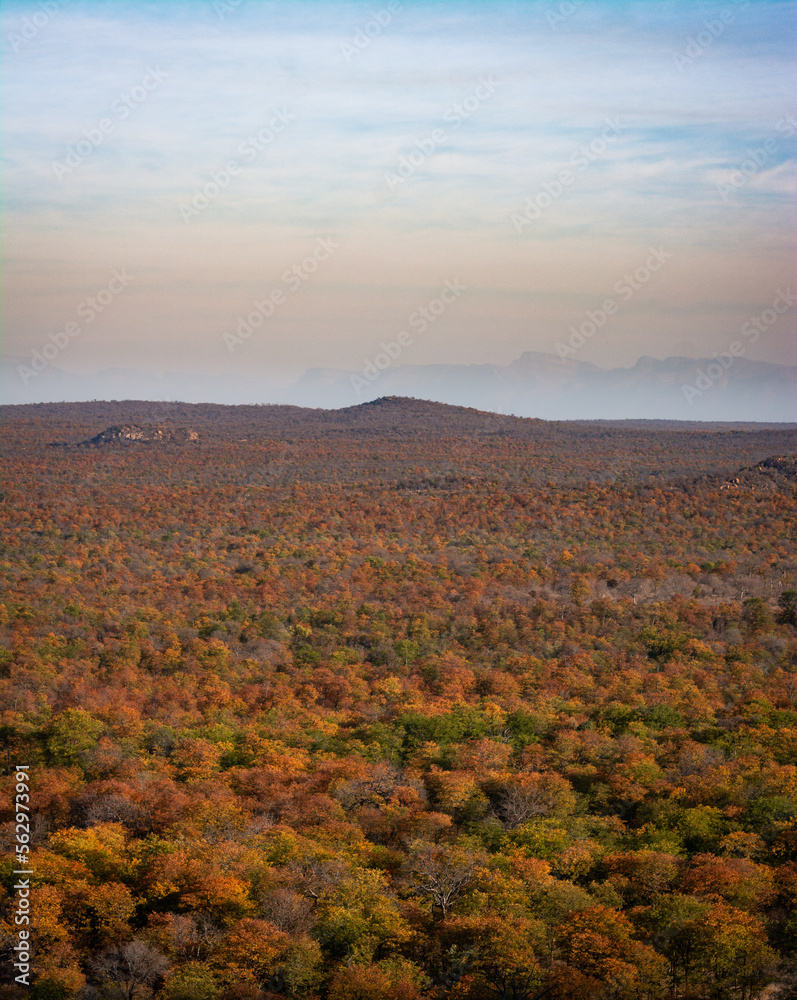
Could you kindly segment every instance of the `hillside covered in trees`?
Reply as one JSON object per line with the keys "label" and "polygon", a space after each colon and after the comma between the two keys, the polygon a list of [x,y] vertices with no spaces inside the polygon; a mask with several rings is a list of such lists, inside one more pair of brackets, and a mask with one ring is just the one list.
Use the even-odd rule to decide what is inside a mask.
{"label": "hillside covered in trees", "polygon": [[[797,996],[797,560],[797,430],[788,426],[639,423],[551,423],[390,397],[340,411],[127,402],[17,406],[1,408],[0,585],[1,828],[0,998],[162,998],[166,1000],[787,1000]],[[34,986],[14,984],[16,776],[18,765],[29,767]]]}

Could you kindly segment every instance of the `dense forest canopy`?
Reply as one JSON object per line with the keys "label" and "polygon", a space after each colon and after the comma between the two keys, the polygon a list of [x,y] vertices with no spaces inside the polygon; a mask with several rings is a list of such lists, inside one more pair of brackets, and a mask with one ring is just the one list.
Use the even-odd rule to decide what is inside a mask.
{"label": "dense forest canopy", "polygon": [[[444,1000],[714,1000],[794,997],[797,930],[797,681],[796,430],[789,426],[634,423],[549,423],[391,397],[341,411],[125,402],[2,407],[0,526],[0,748],[2,755],[1,998],[161,997],[165,1000]],[[13,983],[16,766],[30,768],[33,987]]]}

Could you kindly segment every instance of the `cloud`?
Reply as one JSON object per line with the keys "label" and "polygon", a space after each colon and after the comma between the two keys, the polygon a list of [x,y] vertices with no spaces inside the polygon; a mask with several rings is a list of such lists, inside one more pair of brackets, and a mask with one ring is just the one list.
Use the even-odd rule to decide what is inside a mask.
{"label": "cloud", "polygon": [[[155,4],[70,0],[16,52],[8,41],[38,9],[36,1],[10,0],[0,11],[5,102],[3,126],[4,196],[10,276],[6,292],[16,322],[11,334],[21,346],[42,327],[41,290],[85,267],[83,284],[90,288],[107,260],[135,265],[159,285],[152,297],[153,323],[183,345],[191,324],[213,336],[206,303],[216,288],[221,318],[294,258],[306,241],[329,233],[374,252],[357,256],[361,286],[398,288],[437,284],[447,259],[430,255],[419,275],[408,256],[427,243],[478,262],[489,246],[484,272],[513,274],[510,294],[520,330],[531,277],[556,245],[572,260],[574,295],[586,260],[606,258],[606,246],[624,247],[626,258],[653,242],[720,253],[737,269],[740,254],[766,255],[770,274],[785,272],[791,222],[782,205],[794,188],[794,137],[777,132],[776,123],[791,110],[792,56],[783,20],[795,12],[794,3],[709,1],[697,6],[666,2],[590,0],[561,22],[549,18],[561,3],[405,0],[353,59],[343,50],[387,3],[263,2],[244,0],[220,17],[211,0]],[[717,193],[747,154],[769,136],[778,136],[777,151],[730,199]],[[534,224],[517,233],[509,220],[569,168],[575,179]],[[691,63],[679,69],[675,57],[726,8],[734,19]],[[355,271],[339,278],[350,291],[335,298],[335,338],[356,315]],[[602,134],[607,118],[623,123],[615,139],[580,171],[572,158]],[[250,158],[241,151],[281,110],[292,116],[290,124]],[[495,90],[465,117],[452,120],[452,110],[471,97],[482,76],[496,80]],[[386,180],[410,154],[416,158],[436,131],[444,134],[395,189]],[[153,71],[163,78],[123,115],[119,111]],[[218,190],[196,216],[180,211],[215,183]],[[72,168],[57,170],[78,146],[87,151]],[[97,144],[91,142],[104,120],[112,123]],[[332,301],[320,280],[313,295]],[[652,353],[640,331],[639,353]],[[239,168],[222,183],[230,160]],[[443,346],[456,352],[454,335]]]}

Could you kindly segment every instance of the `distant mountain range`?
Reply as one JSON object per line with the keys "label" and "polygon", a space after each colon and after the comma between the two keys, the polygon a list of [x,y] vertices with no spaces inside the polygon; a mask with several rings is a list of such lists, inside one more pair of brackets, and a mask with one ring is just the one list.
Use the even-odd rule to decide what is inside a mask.
{"label": "distant mountain range", "polygon": [[508,365],[409,365],[386,368],[370,379],[362,372],[348,373],[330,369],[309,369],[284,400],[297,405],[335,408],[387,395],[410,396],[497,412],[548,419],[624,419],[631,418],[726,421],[793,421],[797,419],[797,369],[738,357],[726,369],[715,359],[668,358],[661,360],[642,356],[632,368],[603,369],[591,363],[528,351]]}
{"label": "distant mountain range", "polygon": [[7,403],[125,399],[180,400],[187,402],[246,403],[278,403],[335,409],[387,396],[413,397],[500,413],[547,419],[659,419],[696,421],[797,421],[797,368],[726,356],[725,367],[715,358],[640,358],[632,368],[603,369],[591,363],[537,352],[527,352],[508,365],[401,365],[351,372],[325,368],[309,369],[288,391],[251,376],[168,373],[161,377],[142,371],[111,369],[88,375],[75,375],[50,366],[25,386],[16,371],[16,359],[7,359],[0,380],[0,401]]}

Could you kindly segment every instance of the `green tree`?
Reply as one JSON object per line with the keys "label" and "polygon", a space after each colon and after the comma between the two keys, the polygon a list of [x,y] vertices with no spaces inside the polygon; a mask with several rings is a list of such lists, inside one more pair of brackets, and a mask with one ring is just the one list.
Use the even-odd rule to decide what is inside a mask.
{"label": "green tree", "polygon": [[96,747],[105,728],[103,724],[84,709],[70,708],[65,710],[52,721],[47,737],[47,748],[54,763],[68,766],[81,763],[82,755]]}

